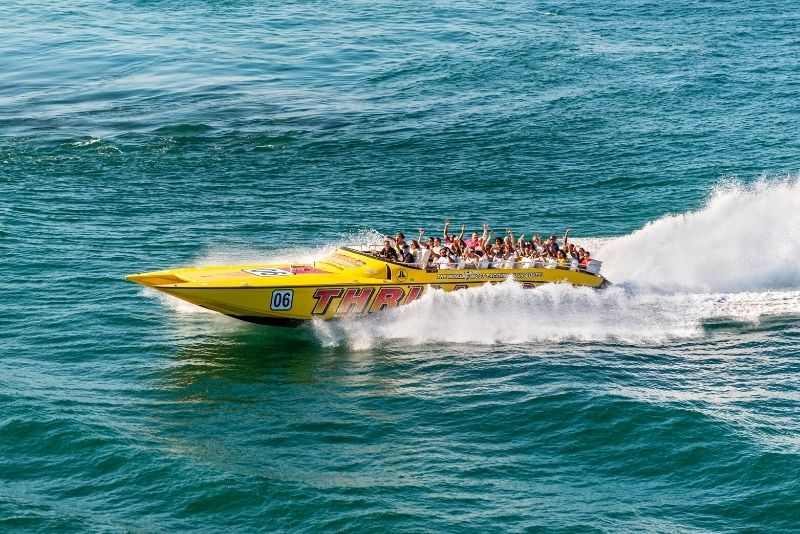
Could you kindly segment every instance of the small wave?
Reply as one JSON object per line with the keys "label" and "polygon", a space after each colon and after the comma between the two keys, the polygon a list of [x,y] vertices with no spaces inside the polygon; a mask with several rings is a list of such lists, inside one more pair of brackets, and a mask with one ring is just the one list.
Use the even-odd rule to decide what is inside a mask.
{"label": "small wave", "polygon": [[92,137],[91,139],[69,143],[68,146],[83,149],[97,145],[96,152],[102,154],[123,154],[122,150],[116,146],[101,138]]}
{"label": "small wave", "polygon": [[77,147],[85,147],[94,145],[102,142],[103,140],[100,138],[94,138],[94,137],[87,140],[70,143],[70,146]]}

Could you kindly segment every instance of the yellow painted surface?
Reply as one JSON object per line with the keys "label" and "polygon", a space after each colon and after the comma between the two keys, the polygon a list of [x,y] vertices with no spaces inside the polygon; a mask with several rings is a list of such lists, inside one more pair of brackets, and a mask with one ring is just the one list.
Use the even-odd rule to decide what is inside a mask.
{"label": "yellow painted surface", "polygon": [[130,275],[127,279],[221,313],[251,320],[300,321],[316,318],[330,318],[348,315],[362,315],[409,303],[417,298],[431,286],[450,291],[503,281],[511,277],[524,285],[535,286],[545,283],[564,283],[598,288],[604,283],[604,278],[593,274],[565,269],[542,268],[494,269],[422,269],[385,261],[352,249],[343,248],[312,264],[261,264],[182,268]]}

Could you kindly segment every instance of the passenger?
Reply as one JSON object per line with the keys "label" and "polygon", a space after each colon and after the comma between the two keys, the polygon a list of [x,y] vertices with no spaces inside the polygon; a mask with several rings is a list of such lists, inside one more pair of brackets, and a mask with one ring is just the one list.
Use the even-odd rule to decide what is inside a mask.
{"label": "passenger", "polygon": [[473,269],[477,267],[478,258],[475,253],[473,248],[468,246],[465,250],[461,257],[459,267],[465,269]]}
{"label": "passenger", "polygon": [[440,269],[453,269],[455,261],[453,259],[450,255],[449,249],[444,245],[441,249],[440,257],[435,262]]}
{"label": "passenger", "polygon": [[383,249],[376,253],[376,255],[390,261],[397,261],[398,257],[397,252],[393,246],[388,238],[384,243]]}
{"label": "passenger", "polygon": [[404,248],[407,248],[407,244],[405,241],[403,232],[398,232],[394,237],[387,235],[384,239],[388,240],[396,252],[398,257],[402,257],[404,253]]}
{"label": "passenger", "polygon": [[395,249],[398,253],[398,255],[403,255],[403,248],[408,246],[407,245],[404,238],[404,234],[402,232],[398,232],[395,237]]}
{"label": "passenger", "polygon": [[[413,241],[411,246],[407,245],[402,248],[402,253],[399,257],[401,262],[404,263],[411,264],[416,262],[417,258],[412,251],[412,247],[417,242]],[[418,248],[413,249],[418,251]]]}
{"label": "passenger", "polygon": [[566,251],[568,256],[569,257],[573,259],[579,259],[578,252],[575,244],[570,243],[568,246]]}
{"label": "passenger", "polygon": [[[443,235],[444,240],[445,244],[449,244],[453,243],[456,239],[456,234],[448,235],[447,231],[450,224],[450,220],[446,219],[444,224]],[[462,225],[461,233],[459,234],[458,239],[462,239],[464,235],[465,231],[465,225]]]}
{"label": "passenger", "polygon": [[467,242],[460,238],[461,237],[456,237],[451,247],[458,256],[465,251],[467,247]]}
{"label": "passenger", "polygon": [[528,248],[527,252],[522,259],[520,267],[526,269],[532,268],[534,265],[534,258],[532,254]]}
{"label": "passenger", "polygon": [[557,239],[555,235],[551,235],[545,245],[545,249],[551,254],[557,254],[560,247],[557,242]]}
{"label": "passenger", "polygon": [[488,237],[488,235],[486,239],[480,238],[478,246],[475,247],[477,251],[485,251],[490,249],[490,246]]}
{"label": "passenger", "polygon": [[544,244],[542,243],[541,236],[537,233],[534,237],[533,244],[536,249],[538,252],[542,252],[544,249]]}
{"label": "passenger", "polygon": [[512,247],[513,249],[514,243],[514,238],[513,233],[511,229],[508,228],[505,230],[507,235],[506,236],[503,241],[503,243],[508,249],[508,247]]}
{"label": "passenger", "polygon": [[[466,245],[469,247],[475,248],[479,246],[481,241],[477,232],[473,232],[470,239],[466,240]],[[484,222],[483,227],[484,240],[488,231],[488,224]]]}
{"label": "passenger", "polygon": [[579,265],[585,268],[592,260],[590,256],[590,252],[588,251],[584,251],[584,253],[579,262]]}
{"label": "passenger", "polygon": [[419,244],[417,240],[411,240],[409,247],[409,252],[412,256],[412,260],[406,263],[415,263],[419,261],[422,255],[422,249]]}
{"label": "passenger", "polygon": [[442,245],[441,238],[437,237],[433,239],[433,246],[432,248],[433,252],[437,254],[437,255],[441,255],[441,251],[443,247]]}
{"label": "passenger", "polygon": [[567,267],[569,264],[567,258],[567,256],[564,250],[559,250],[557,254],[557,259],[556,259],[558,267]]}
{"label": "passenger", "polygon": [[494,258],[493,258],[491,267],[499,269],[502,268],[505,262],[504,255],[501,251],[498,250],[498,252],[494,254]]}

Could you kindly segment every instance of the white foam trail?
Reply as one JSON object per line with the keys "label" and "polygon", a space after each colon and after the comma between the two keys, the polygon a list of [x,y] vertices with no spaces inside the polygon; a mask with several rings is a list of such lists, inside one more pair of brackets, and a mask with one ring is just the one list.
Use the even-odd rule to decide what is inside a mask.
{"label": "white foam trail", "polygon": [[734,181],[716,187],[705,205],[700,210],[677,215],[668,215],[650,223],[630,235],[608,241],[597,250],[595,256],[603,261],[603,274],[615,283],[631,283],[639,287],[657,288],[663,291],[739,292],[767,289],[794,289],[800,286],[800,176],[777,181],[761,180],[750,187]]}
{"label": "white foam trail", "polygon": [[549,284],[532,290],[510,280],[499,284],[449,293],[439,290],[428,291],[415,303],[368,317],[331,323],[314,323],[319,339],[326,345],[344,345],[357,350],[367,349],[381,340],[403,339],[406,344],[429,345],[441,342],[480,344],[580,341],[616,341],[631,344],[648,344],[703,336],[703,322],[718,319],[729,319],[752,322],[771,315],[800,314],[800,291],[782,292],[753,292],[730,294],[712,294],[635,292],[615,286],[602,291],[560,284]]}
{"label": "white foam trail", "polygon": [[[629,342],[658,341],[676,337],[690,337],[701,335],[700,323],[682,315],[679,307],[662,299],[656,307],[651,297],[631,298],[622,288],[611,288],[606,291],[572,287],[564,284],[550,284],[533,290],[525,289],[518,283],[509,280],[499,284],[449,293],[439,290],[428,291],[414,303],[367,318],[337,323],[332,327],[339,330],[338,340],[356,349],[368,348],[376,339],[403,339],[413,344],[425,345],[438,342],[458,342],[491,345],[497,343],[523,343],[535,341],[590,340],[617,339]],[[325,337],[329,339],[333,336],[328,330]]]}

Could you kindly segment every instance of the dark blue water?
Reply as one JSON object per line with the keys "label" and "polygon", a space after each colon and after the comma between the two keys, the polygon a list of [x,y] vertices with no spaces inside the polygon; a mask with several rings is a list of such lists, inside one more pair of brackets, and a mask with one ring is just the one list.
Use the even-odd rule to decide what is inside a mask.
{"label": "dark blue water", "polygon": [[[0,467],[0,529],[52,532],[271,531],[793,531],[800,522],[800,267],[795,252],[800,235],[798,10],[794,2],[749,5],[708,2],[647,3],[288,2],[80,1],[12,2],[0,6]],[[128,273],[186,265],[311,258],[338,244],[378,239],[386,231],[438,233],[445,216],[476,231],[483,222],[529,235],[572,232],[591,249],[616,287],[603,292],[557,286],[526,293],[512,283],[444,295],[433,292],[413,305],[361,321],[279,330],[239,323],[142,290],[122,279]]]}

